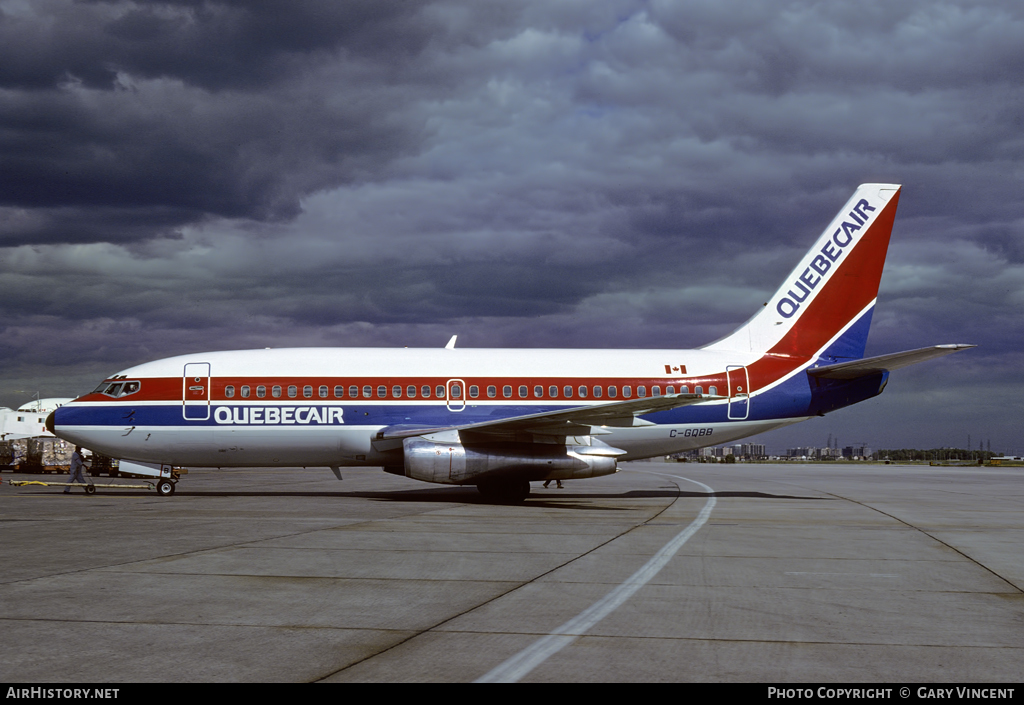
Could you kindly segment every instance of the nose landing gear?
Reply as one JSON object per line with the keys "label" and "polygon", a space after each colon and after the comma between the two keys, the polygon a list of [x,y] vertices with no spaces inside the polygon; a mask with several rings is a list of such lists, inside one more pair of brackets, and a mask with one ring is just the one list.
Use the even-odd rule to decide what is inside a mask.
{"label": "nose landing gear", "polygon": [[155,491],[160,496],[170,496],[174,494],[176,487],[176,482],[166,479],[161,479],[156,484]]}
{"label": "nose landing gear", "polygon": [[168,464],[155,464],[124,460],[122,458],[119,462],[119,473],[123,476],[140,476],[149,479],[155,483],[155,489],[158,495],[168,497],[175,493],[176,485],[181,473],[188,470],[173,467]]}

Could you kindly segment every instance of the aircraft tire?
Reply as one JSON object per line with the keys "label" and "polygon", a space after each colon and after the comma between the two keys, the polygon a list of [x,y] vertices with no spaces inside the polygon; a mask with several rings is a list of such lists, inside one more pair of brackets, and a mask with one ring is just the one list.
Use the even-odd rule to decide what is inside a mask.
{"label": "aircraft tire", "polygon": [[174,482],[165,479],[157,482],[156,487],[156,491],[159,496],[170,496],[174,494],[176,488]]}
{"label": "aircraft tire", "polygon": [[486,501],[497,503],[514,504],[523,502],[530,493],[530,483],[525,480],[514,480],[510,481],[497,481],[483,482],[477,485],[478,490]]}

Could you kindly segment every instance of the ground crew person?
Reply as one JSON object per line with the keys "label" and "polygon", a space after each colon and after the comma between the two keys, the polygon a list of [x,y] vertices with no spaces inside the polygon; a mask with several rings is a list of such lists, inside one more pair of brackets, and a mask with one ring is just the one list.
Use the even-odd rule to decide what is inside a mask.
{"label": "ground crew person", "polygon": [[[70,465],[68,482],[73,483],[78,482],[83,484],[87,484],[84,474],[84,464],[81,453],[81,446],[75,446]],[[69,486],[65,488],[64,493],[70,493],[71,487]]]}

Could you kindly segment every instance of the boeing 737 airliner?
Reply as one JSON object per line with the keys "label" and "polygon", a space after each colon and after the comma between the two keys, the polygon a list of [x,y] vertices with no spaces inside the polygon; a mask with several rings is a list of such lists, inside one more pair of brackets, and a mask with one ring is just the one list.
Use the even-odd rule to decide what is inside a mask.
{"label": "boeing 737 airliner", "polygon": [[372,466],[427,482],[476,485],[487,498],[521,501],[530,491],[530,481],[598,477],[616,472],[618,461],[653,457],[731,441],[824,414],[880,394],[891,370],[973,346],[943,345],[864,359],[863,355],[899,197],[899,185],[862,184],[763,308],[731,335],[697,350],[583,350],[457,349],[452,342],[445,349],[273,349],[189,354],[135,366],[104,380],[95,391],[57,409],[46,422],[59,437],[121,460],[121,470],[154,476],[159,494],[173,494],[180,467],[326,466],[340,478],[342,466]]}

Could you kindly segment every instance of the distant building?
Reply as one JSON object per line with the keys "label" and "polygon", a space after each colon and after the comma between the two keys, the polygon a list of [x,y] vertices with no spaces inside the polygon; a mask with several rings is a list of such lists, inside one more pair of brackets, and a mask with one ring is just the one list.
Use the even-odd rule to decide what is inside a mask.
{"label": "distant building", "polygon": [[767,457],[766,448],[764,444],[752,443],[744,443],[741,447],[740,455],[747,458],[757,459]]}
{"label": "distant building", "polygon": [[842,453],[843,457],[849,459],[866,459],[870,458],[873,452],[871,448],[865,445],[859,445],[857,446],[848,446],[843,448]]}
{"label": "distant building", "polygon": [[819,457],[819,449],[812,447],[796,447],[788,449],[786,455],[791,458],[816,459]]}
{"label": "distant building", "polygon": [[766,449],[764,444],[737,444],[726,446],[706,447],[674,454],[670,458],[689,460],[714,459],[721,461],[730,456],[736,459],[762,459],[767,457]]}

